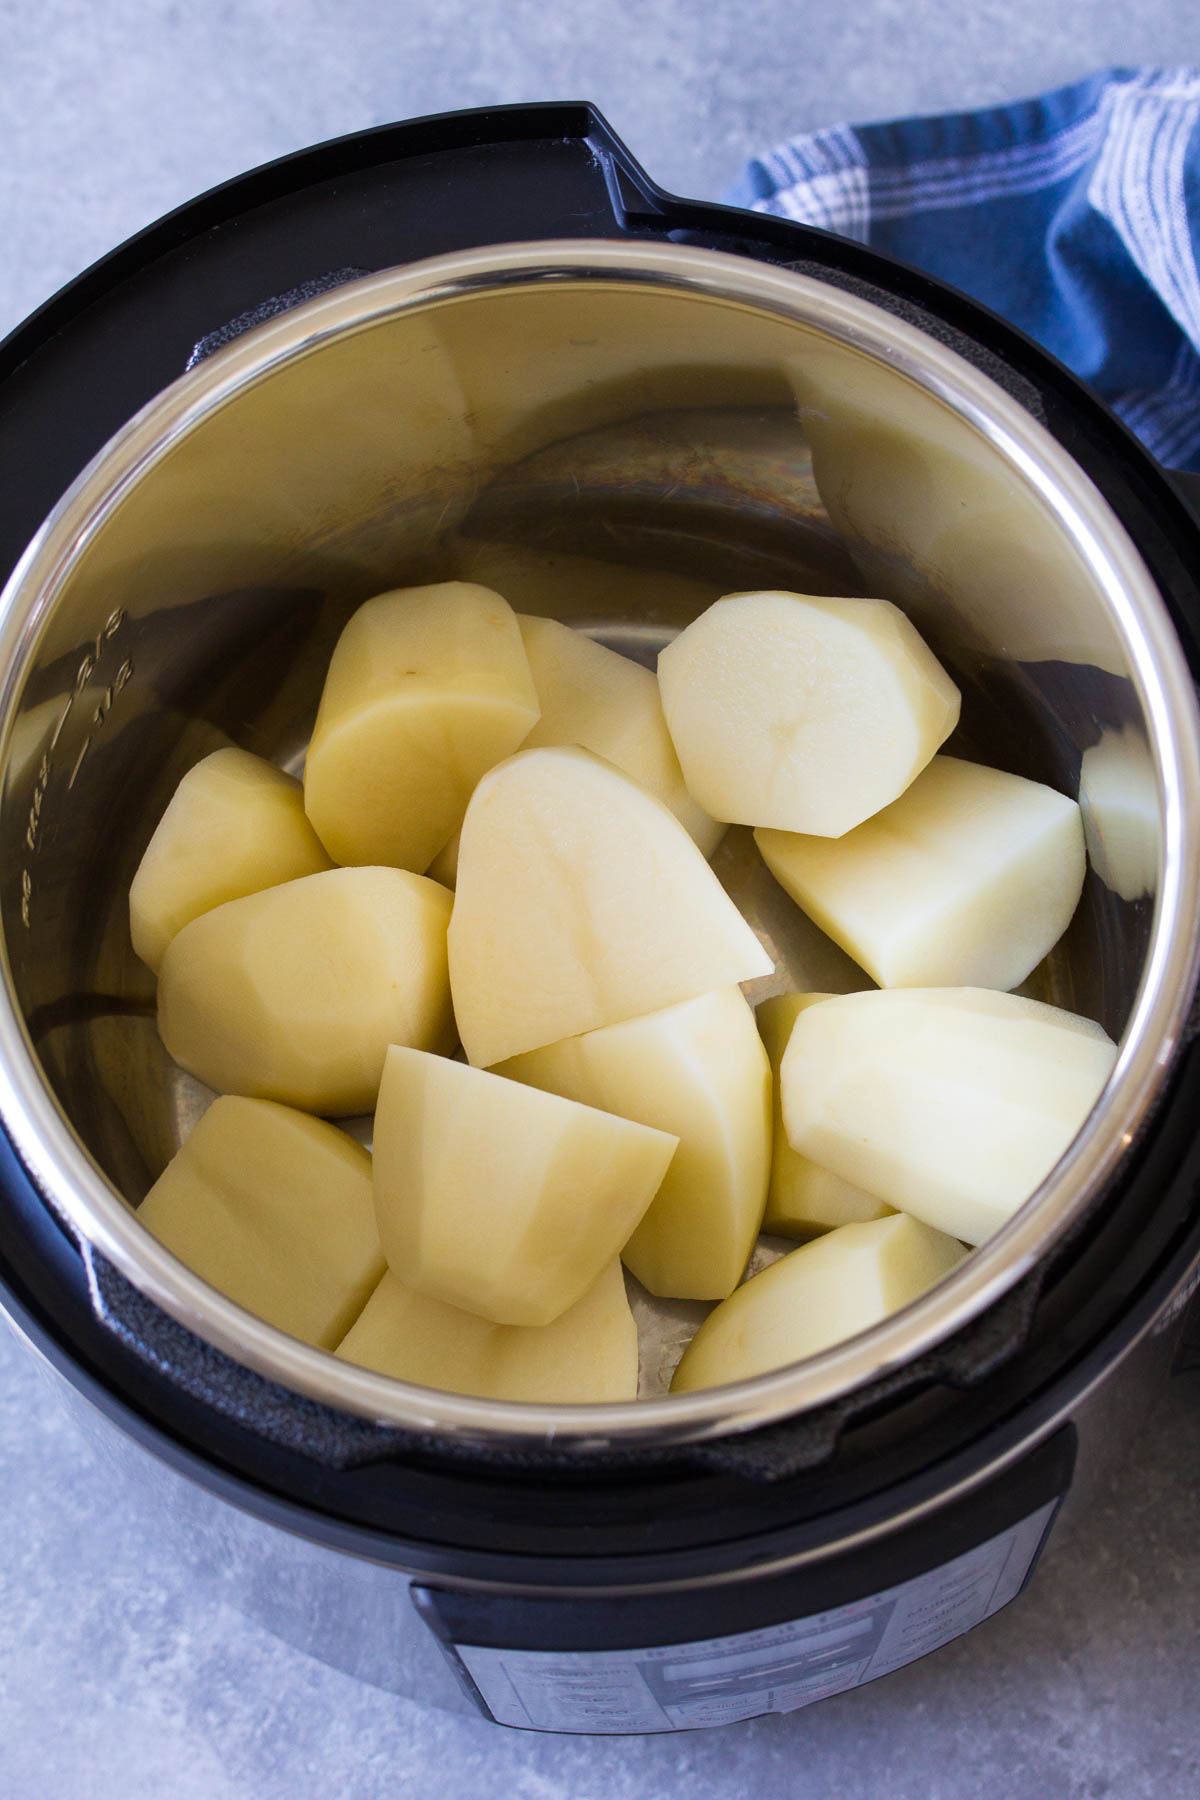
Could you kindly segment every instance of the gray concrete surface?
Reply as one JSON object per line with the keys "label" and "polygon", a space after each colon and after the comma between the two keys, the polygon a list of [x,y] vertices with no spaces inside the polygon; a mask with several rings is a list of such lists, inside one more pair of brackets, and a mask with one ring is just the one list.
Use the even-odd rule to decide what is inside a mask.
{"label": "gray concrete surface", "polygon": [[0,329],[6,329],[56,286],[138,227],[214,183],[304,144],[381,122],[452,108],[537,99],[588,98],[596,103],[662,186],[708,198],[718,195],[748,155],[797,129],[1017,98],[1112,63],[1181,62],[1197,54],[1198,0],[1140,0],[1136,8],[1095,0],[983,0],[969,7],[952,0],[861,0],[854,6],[821,0],[579,0],[191,0],[0,0]]}
{"label": "gray concrete surface", "polygon": [[[1192,1800],[1200,1790],[1200,1377],[1178,1378],[1106,1500],[1049,1558],[1028,1594],[993,1622],[919,1666],[801,1714],[687,1738],[606,1742],[520,1736],[397,1700],[325,1669],[206,1599],[145,1526],[125,1513],[103,1463],[52,1405],[27,1353],[0,1332],[0,1800],[364,1800],[433,1790],[463,1800],[664,1800],[674,1795],[987,1800]],[[750,152],[804,126],[1014,98],[1111,62],[1182,61],[1198,53],[1196,0],[1143,0],[1136,10],[1093,0],[984,0],[976,7],[863,0],[855,7],[744,0],[725,9],[675,0],[588,6],[585,0],[442,0],[438,6],[350,0],[254,0],[184,5],[115,0],[0,1],[0,329],[5,329],[89,261],[172,205],[252,164],[328,135],[448,107],[537,98],[589,97],[598,103],[657,180],[680,191],[716,195]]]}
{"label": "gray concrete surface", "polygon": [[30,1354],[0,1329],[0,1793],[4,1800],[380,1800],[428,1792],[464,1800],[786,1800],[1084,1800],[1193,1800],[1200,1791],[1200,1533],[1200,1374],[1178,1376],[1103,1499],[1052,1543],[1027,1593],[972,1634],[884,1680],[799,1713],[708,1732],[646,1739],[558,1738],[513,1732],[391,1696],[326,1668],[211,1600],[156,1533],[154,1511],[58,1407]]}

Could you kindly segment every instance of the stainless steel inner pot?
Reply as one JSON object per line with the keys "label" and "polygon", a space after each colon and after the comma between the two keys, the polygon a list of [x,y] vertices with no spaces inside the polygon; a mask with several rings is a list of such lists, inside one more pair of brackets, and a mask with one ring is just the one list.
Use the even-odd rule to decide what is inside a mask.
{"label": "stainless steel inner pot", "polygon": [[[828,1401],[917,1356],[984,1310],[1039,1261],[1104,1188],[1160,1094],[1196,980],[1200,732],[1190,674],[1156,586],[1102,494],[1026,408],[972,362],[866,300],[787,270],[677,245],[591,242],[486,248],[407,266],[348,285],[256,329],[181,378],[120,432],[59,503],[9,581],[0,616],[4,983],[0,1007],[0,1113],[22,1156],[60,1217],[169,1314],[236,1359],[297,1392],[371,1419],[493,1443],[670,1444],[747,1429]],[[126,896],[131,873],[180,775],[202,755],[229,741],[299,768],[332,642],[354,605],[381,588],[456,575],[489,582],[523,610],[553,614],[644,661],[719,593],[752,587],[885,594],[902,604],[964,687],[963,725],[949,747],[1077,793],[1082,785],[1093,865],[1072,930],[1031,980],[1030,991],[1100,1019],[1123,1041],[1112,1082],[1069,1153],[1012,1222],[933,1292],[880,1326],[806,1362],[730,1388],[672,1398],[662,1391],[676,1352],[703,1309],[633,1296],[643,1329],[645,1398],[635,1404],[564,1408],[503,1404],[425,1390],[343,1364],[264,1325],[200,1281],[141,1229],[133,1209],[210,1097],[165,1058],[154,1025],[154,982],[129,947]],[[761,867],[746,831],[732,829],[713,863],[774,954],[778,974],[749,992],[869,986],[862,972],[806,923]]]}

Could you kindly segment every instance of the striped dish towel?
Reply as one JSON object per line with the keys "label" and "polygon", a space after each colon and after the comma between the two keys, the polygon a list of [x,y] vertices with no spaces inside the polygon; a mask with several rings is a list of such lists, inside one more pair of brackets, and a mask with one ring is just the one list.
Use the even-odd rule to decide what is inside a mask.
{"label": "striped dish towel", "polygon": [[1030,334],[1093,386],[1162,462],[1175,467],[1200,469],[1200,68],[1111,69],[1034,99],[981,111],[853,127],[838,126],[797,137],[748,163],[728,201],[843,233],[924,269],[982,301]]}

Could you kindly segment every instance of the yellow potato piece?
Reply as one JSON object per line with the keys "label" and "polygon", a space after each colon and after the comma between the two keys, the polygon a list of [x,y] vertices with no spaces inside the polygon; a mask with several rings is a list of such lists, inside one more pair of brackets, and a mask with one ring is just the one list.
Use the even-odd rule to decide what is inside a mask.
{"label": "yellow potato piece", "polygon": [[1082,813],[1089,860],[1099,879],[1122,899],[1131,902],[1157,892],[1162,845],[1161,806],[1154,763],[1142,729],[1129,725],[1104,731],[1096,743],[1083,752],[1079,774],[1079,803]]}
{"label": "yellow potato piece", "polygon": [[523,743],[525,748],[574,744],[594,752],[625,772],[672,811],[706,857],[711,855],[726,828],[709,817],[688,792],[666,725],[658,685],[652,671],[611,650],[582,633],[549,618],[519,615],[521,634],[541,709],[540,719]]}
{"label": "yellow potato piece", "polygon": [[182,778],[145,851],[130,888],[130,926],[134,952],[157,973],[169,941],[191,920],[226,901],[333,867],[305,814],[300,783],[260,757],[233,747],[218,750],[202,759]]}
{"label": "yellow potato piece", "polygon": [[914,1300],[951,1272],[967,1254],[955,1239],[901,1212],[878,1220],[844,1225],[793,1251],[751,1278],[708,1316],[685,1351],[671,1383],[674,1393],[714,1387],[758,1376],[816,1354],[873,1326]]}
{"label": "yellow potato piece", "polygon": [[889,601],[759,592],[730,595],[716,602],[659,654],[658,671],[665,715],[689,791],[710,814],[727,822],[839,837],[895,799],[925,766],[958,721],[960,693],[904,614]]}
{"label": "yellow potato piece", "polygon": [[772,972],[772,962],[690,838],[670,812],[622,772],[579,748],[524,750],[484,776],[472,798],[461,833],[456,900],[449,935],[451,985],[461,1040],[471,1064],[487,1066],[530,1049],[661,1009],[682,1000]]}
{"label": "yellow potato piece", "polygon": [[419,1293],[388,1271],[336,1352],[341,1358],[396,1378],[429,1387],[498,1400],[568,1404],[615,1402],[636,1399],[638,1383],[638,1342],[619,1260],[613,1258],[579,1300],[548,1325],[538,1327],[498,1325],[462,1309]]}
{"label": "yellow potato piece", "polygon": [[375,1120],[374,1175],[378,1226],[390,1269],[419,1292],[503,1324],[545,1326],[575,1304],[623,1245],[649,1205],[675,1152],[676,1137],[447,1059],[396,1046],[388,1052]]}
{"label": "yellow potato piece", "polygon": [[807,1237],[850,1223],[866,1222],[889,1215],[894,1210],[879,1198],[792,1150],[783,1125],[780,1067],[795,1020],[803,1010],[832,996],[819,993],[792,993],[768,999],[757,1006],[756,1019],[772,1068],[774,1097],[771,1171],[763,1227],[766,1232]]}
{"label": "yellow potato piece", "polygon": [[308,816],[330,855],[341,864],[383,864],[423,871],[460,824],[469,796],[482,773],[517,748],[538,718],[538,704],[515,613],[497,593],[471,583],[450,582],[386,593],[364,603],[347,623],[331,658],[305,766],[304,799]]}
{"label": "yellow potato piece", "polygon": [[675,1135],[680,1143],[656,1196],[622,1251],[624,1262],[652,1294],[677,1298],[716,1299],[729,1294],[743,1275],[762,1217],[770,1150],[770,1074],[752,1012],[739,988],[733,986],[645,1016],[533,1050],[499,1065],[496,1072]]}
{"label": "yellow potato piece", "polygon": [[799,1015],[780,1068],[783,1112],[788,1139],[796,1150],[941,1230],[976,1245],[992,1235],[1023,1204],[1067,1149],[1097,1100],[1116,1059],[1116,1048],[1100,1026],[1069,1012],[1012,994],[980,989],[883,989],[830,998]]}
{"label": "yellow potato piece", "polygon": [[286,1333],[321,1348],[335,1348],[383,1275],[385,1267],[374,1216],[370,1155],[357,1143],[333,1125],[271,1102],[225,1095],[214,1101],[143,1201],[137,1215],[141,1223],[174,1254],[227,1297]]}
{"label": "yellow potato piece", "polygon": [[1080,897],[1086,862],[1079,805],[1051,787],[974,763],[939,754],[896,801],[839,839],[760,829],[754,835],[767,866],[804,912],[884,987],[971,986],[1011,989],[1024,981],[1066,930]]}
{"label": "yellow potato piece", "polygon": [[373,1108],[388,1045],[400,1042],[449,1053],[455,1041],[447,975],[446,932],[453,897],[436,883],[406,871],[362,866],[314,875],[215,907],[182,929],[164,956],[159,986],[159,1029],[170,1056],[217,1091],[249,1095],[333,1115],[359,1114]]}

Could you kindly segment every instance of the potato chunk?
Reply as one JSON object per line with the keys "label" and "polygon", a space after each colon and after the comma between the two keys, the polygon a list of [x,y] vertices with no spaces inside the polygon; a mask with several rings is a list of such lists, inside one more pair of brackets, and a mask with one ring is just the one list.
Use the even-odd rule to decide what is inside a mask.
{"label": "potato chunk", "polygon": [[615,1402],[636,1399],[638,1384],[638,1343],[636,1326],[628,1304],[621,1265],[614,1257],[579,1300],[548,1325],[538,1327],[501,1325],[417,1292],[388,1271],[336,1352],[341,1358],[399,1379],[430,1387],[499,1400],[567,1404]]}
{"label": "potato chunk", "polygon": [[359,1144],[332,1125],[272,1102],[224,1095],[213,1102],[138,1208],[138,1220],[173,1253],[220,1292],[277,1328],[319,1348],[335,1348],[381,1278],[385,1267],[374,1216],[370,1156]]}
{"label": "potato chunk", "polygon": [[649,1292],[668,1297],[709,1299],[727,1296],[742,1276],[761,1222],[770,1150],[769,1068],[751,1010],[738,987],[730,987],[640,1018],[600,1029],[525,1053],[500,1065],[496,1072],[675,1135],[680,1144],[654,1200],[623,1249],[623,1260]]}
{"label": "potato chunk", "polygon": [[688,792],[664,718],[658,684],[653,672],[553,619],[519,615],[521,633],[542,712],[523,747],[577,745],[601,756],[632,777],[673,812],[706,857],[711,855],[725,828],[708,816]]}
{"label": "potato chunk", "polygon": [[671,1383],[673,1393],[715,1387],[759,1375],[811,1356],[867,1329],[913,1301],[961,1263],[966,1253],[955,1239],[901,1212],[878,1220],[844,1225],[786,1255],[747,1281],[708,1316],[685,1351]]}
{"label": "potato chunk", "polygon": [[545,1326],[577,1302],[635,1228],[667,1171],[677,1138],[463,1064],[408,1048],[389,1049],[376,1113],[374,1178],[378,1226],[390,1269],[419,1292],[503,1324]]}
{"label": "potato chunk", "polygon": [[272,1099],[316,1112],[347,1116],[373,1108],[388,1045],[400,1042],[449,1053],[455,1041],[447,975],[446,931],[453,897],[436,883],[403,870],[361,867],[320,873],[227,903],[190,922],[171,942],[163,961],[159,987],[159,1029],[170,1056],[217,1091]]}
{"label": "potato chunk", "polygon": [[1075,801],[1042,784],[950,756],[938,755],[892,804],[838,839],[759,829],[754,836],[770,871],[809,916],[884,987],[973,986],[1008,990],[1023,982],[1066,930],[1080,897],[1086,864],[1081,813]]}
{"label": "potato chunk", "polygon": [[148,843],[130,888],[130,925],[134,952],[157,973],[168,943],[184,925],[220,903],[333,867],[305,814],[300,783],[261,758],[232,746],[208,754],[183,777]]}
{"label": "potato chunk", "polygon": [[330,663],[305,766],[304,797],[307,814],[330,855],[341,864],[382,864],[423,871],[460,824],[470,793],[483,772],[516,749],[538,719],[538,704],[515,613],[498,594],[473,584],[450,582],[386,593],[364,603],[345,626]]}
{"label": "potato chunk", "polygon": [[941,1230],[976,1245],[992,1235],[1028,1198],[1069,1146],[1101,1092],[1115,1061],[1116,1048],[1100,1026],[1071,1013],[1014,995],[984,989],[880,989],[828,999],[798,1016],[783,1060],[781,1076],[784,1121],[793,1148]]}
{"label": "potato chunk", "polygon": [[694,621],[659,655],[658,672],[667,723],[689,790],[711,815],[727,822],[839,837],[897,798],[924,767],[958,722],[959,692],[903,613],[886,600],[816,597],[780,591],[727,595]]}
{"label": "potato chunk", "polygon": [[1129,725],[1104,731],[1098,741],[1083,752],[1079,774],[1079,800],[1090,862],[1100,880],[1123,900],[1132,902],[1157,892],[1162,838],[1161,808],[1155,766],[1143,731]]}
{"label": "potato chunk", "polygon": [[463,827],[455,902],[449,937],[450,974],[458,1027],[470,1062],[481,1067],[567,1037],[655,1011],[684,999],[770,972],[773,964],[684,829],[665,807],[613,766],[576,747],[525,750],[484,776],[472,798]]}
{"label": "potato chunk", "polygon": [[772,1159],[763,1229],[769,1232],[807,1237],[850,1223],[867,1222],[887,1215],[894,1210],[878,1198],[790,1148],[783,1123],[780,1067],[796,1018],[809,1007],[833,996],[819,993],[792,993],[768,999],[757,1006],[756,1019],[771,1065],[774,1089]]}

